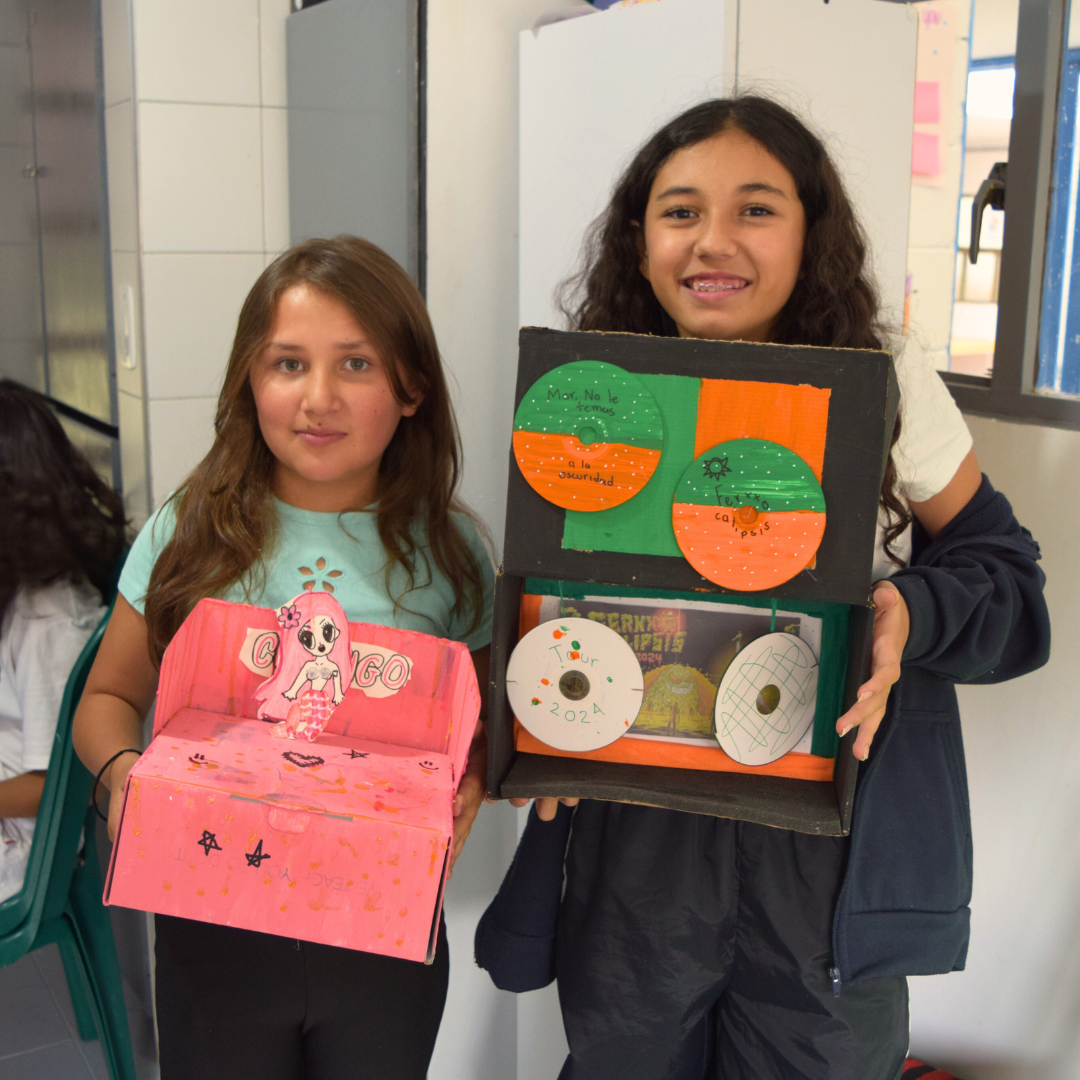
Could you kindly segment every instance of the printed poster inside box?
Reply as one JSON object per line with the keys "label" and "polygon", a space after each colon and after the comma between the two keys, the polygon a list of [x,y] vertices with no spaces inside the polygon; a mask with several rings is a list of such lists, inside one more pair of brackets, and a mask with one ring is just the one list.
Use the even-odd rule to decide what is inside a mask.
{"label": "printed poster inside box", "polygon": [[[618,633],[631,646],[644,674],[644,691],[641,710],[624,737],[712,747],[716,745],[714,711],[718,688],[733,659],[751,642],[772,632],[774,622],[771,610],[721,603],[651,598],[590,597],[570,599],[547,595],[540,598],[540,623],[564,617],[581,617],[602,623]],[[819,657],[821,649],[821,620],[804,614],[777,610],[774,629],[799,636]],[[791,749],[799,753],[811,753],[813,727]]]}

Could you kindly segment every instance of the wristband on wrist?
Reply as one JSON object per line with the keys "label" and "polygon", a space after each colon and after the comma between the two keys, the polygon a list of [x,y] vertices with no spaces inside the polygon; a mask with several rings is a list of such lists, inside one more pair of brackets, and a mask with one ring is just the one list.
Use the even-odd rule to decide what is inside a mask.
{"label": "wristband on wrist", "polygon": [[107,815],[102,813],[97,802],[97,793],[100,782],[106,770],[122,755],[128,753],[133,753],[140,757],[142,751],[131,748],[126,748],[118,751],[108,759],[98,772],[95,778],[91,796],[91,800],[98,817],[107,822],[108,818]]}

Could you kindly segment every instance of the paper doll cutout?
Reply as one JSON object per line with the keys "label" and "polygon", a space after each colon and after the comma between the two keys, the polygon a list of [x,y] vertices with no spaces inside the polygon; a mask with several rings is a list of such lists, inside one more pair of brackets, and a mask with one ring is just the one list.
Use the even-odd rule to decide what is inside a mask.
{"label": "paper doll cutout", "polygon": [[347,618],[339,603],[325,592],[312,592],[299,595],[279,610],[278,621],[282,628],[276,672],[254,692],[253,697],[259,703],[258,718],[280,720],[271,733],[284,737],[313,741],[325,728],[334,710],[342,701],[351,681],[352,658],[349,645]]}
{"label": "paper doll cutout", "polygon": [[[412,659],[389,648],[364,642],[350,641],[349,646],[351,654],[348,670],[351,674],[350,686],[363,691],[367,697],[383,698],[394,695],[408,683],[412,672]],[[239,656],[241,663],[253,673],[269,677],[273,674],[281,635],[275,631],[249,628]],[[278,616],[293,624],[284,631],[297,627],[300,616],[298,610],[296,614]],[[295,602],[282,609],[295,610]]]}

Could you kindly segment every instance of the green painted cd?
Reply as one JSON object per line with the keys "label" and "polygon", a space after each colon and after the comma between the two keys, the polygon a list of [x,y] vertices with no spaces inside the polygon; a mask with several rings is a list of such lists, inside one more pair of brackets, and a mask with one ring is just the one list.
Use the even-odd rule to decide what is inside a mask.
{"label": "green painted cd", "polygon": [[527,481],[541,496],[567,509],[593,511],[620,505],[642,489],[657,469],[663,444],[663,422],[656,400],[637,377],[615,365],[601,361],[581,360],[552,369],[528,389],[515,414],[513,442],[515,457]]}
{"label": "green painted cd", "polygon": [[825,529],[825,500],[817,477],[802,458],[779,444],[757,439],[740,439],[719,444],[698,457],[686,470],[675,491],[672,513],[675,537],[686,558],[704,577],[727,588],[743,591],[760,591],[788,581],[812,562]]}

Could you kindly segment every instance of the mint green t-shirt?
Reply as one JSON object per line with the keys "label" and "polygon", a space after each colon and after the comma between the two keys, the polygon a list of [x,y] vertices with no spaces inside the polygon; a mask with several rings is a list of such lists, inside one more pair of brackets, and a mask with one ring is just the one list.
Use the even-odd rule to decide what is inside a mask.
{"label": "mint green t-shirt", "polygon": [[[407,573],[395,565],[387,592],[385,551],[378,536],[375,512],[326,513],[303,510],[275,501],[280,524],[266,563],[265,585],[249,596],[238,582],[228,587],[222,599],[277,609],[308,588],[332,591],[350,621],[392,626],[465,642],[471,651],[490,644],[494,575],[491,559],[472,521],[464,514],[454,518],[479,563],[484,580],[483,609],[479,624],[470,632],[472,611],[455,611],[454,589],[430,559],[418,558],[414,588],[409,592]],[[175,513],[169,501],[149,518],[130,550],[119,581],[119,592],[141,614],[153,565],[175,529]],[[400,604],[395,610],[394,597],[399,597]]]}

